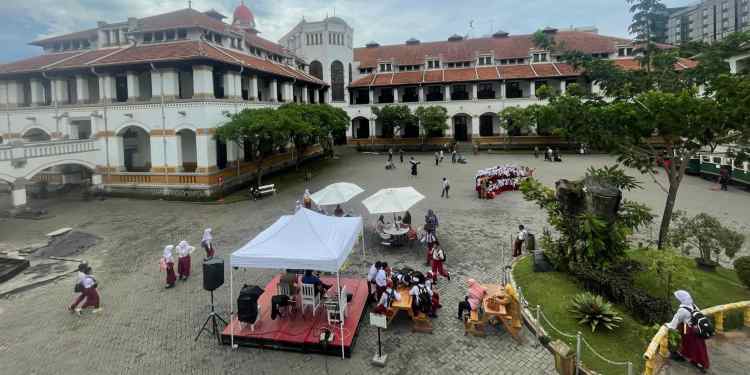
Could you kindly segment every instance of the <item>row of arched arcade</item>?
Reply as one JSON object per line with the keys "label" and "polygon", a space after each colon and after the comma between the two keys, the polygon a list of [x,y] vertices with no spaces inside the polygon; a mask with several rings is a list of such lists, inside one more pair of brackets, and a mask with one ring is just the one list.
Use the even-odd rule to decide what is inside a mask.
{"label": "row of arched arcade", "polygon": [[[432,134],[425,134],[431,137],[451,137],[457,142],[469,141],[473,136],[486,137],[506,135],[507,133],[500,123],[500,119],[497,113],[492,112],[488,112],[474,118],[470,114],[460,113],[449,117],[447,125],[447,130]],[[375,119],[362,116],[356,116],[351,121],[351,136],[353,139],[382,138],[390,138],[397,136],[404,138],[416,138],[420,136],[420,131],[417,124],[408,125],[403,128],[394,128]],[[514,130],[511,135],[516,136],[522,134],[520,130]]]}

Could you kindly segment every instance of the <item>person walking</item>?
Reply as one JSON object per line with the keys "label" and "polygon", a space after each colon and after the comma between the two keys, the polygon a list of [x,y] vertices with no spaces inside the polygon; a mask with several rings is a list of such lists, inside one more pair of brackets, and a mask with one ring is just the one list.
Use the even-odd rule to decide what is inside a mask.
{"label": "person walking", "polygon": [[402,148],[399,148],[399,153],[400,163],[403,164],[404,162],[404,152]]}
{"label": "person walking", "polygon": [[514,242],[513,251],[513,258],[520,256],[522,253],[522,247],[527,237],[528,232],[523,225],[519,225],[519,231]]}
{"label": "person walking", "polygon": [[535,159],[537,159],[539,154],[539,147],[537,146],[534,147],[534,152],[533,152]]}
{"label": "person walking", "polygon": [[390,148],[388,150],[388,163],[390,164],[392,162],[393,158],[393,150],[394,149]]}
{"label": "person walking", "polygon": [[173,288],[175,285],[176,279],[176,275],[174,269],[174,260],[172,255],[173,245],[167,245],[164,249],[163,256],[160,263],[160,267],[166,274],[166,289]]}
{"label": "person walking", "polygon": [[435,165],[436,166],[438,166],[440,161],[440,155],[437,151],[434,153]]}
{"label": "person walking", "polygon": [[183,240],[177,245],[178,261],[178,274],[180,280],[187,280],[190,275],[191,267],[191,259],[190,254],[194,251],[194,247],[189,245],[187,241]]}
{"label": "person walking", "polygon": [[212,243],[213,236],[212,235],[212,229],[207,227],[204,231],[201,241],[201,245],[204,249],[206,253],[206,259],[212,258],[215,254],[215,250]]}
{"label": "person walking", "polygon": [[86,270],[86,275],[83,279],[81,283],[82,287],[82,293],[85,297],[85,300],[81,308],[76,308],[75,312],[80,315],[82,309],[91,308],[93,313],[98,313],[101,311],[100,304],[100,297],[98,291],[98,283],[92,275],[92,271],[90,267]]}
{"label": "person walking", "polygon": [[409,161],[411,165],[411,176],[415,178],[418,176],[418,166],[421,162],[415,160],[413,156],[411,156]]}
{"label": "person walking", "polygon": [[442,180],[442,187],[441,198],[446,197],[444,198],[449,199],[449,194],[450,184],[447,178],[448,177],[443,177]]}
{"label": "person walking", "polygon": [[437,276],[440,275],[444,277],[450,281],[450,274],[444,268],[444,262],[446,261],[446,257],[445,252],[440,245],[439,241],[436,241],[433,246],[432,255],[432,263],[431,267],[432,273],[432,279],[433,283],[437,283]]}
{"label": "person walking", "polygon": [[728,185],[730,178],[730,169],[727,167],[722,166],[720,169],[719,178],[719,182],[721,186],[721,190],[723,191],[727,191],[728,189]]}
{"label": "person walking", "polygon": [[439,153],[439,161],[441,164],[444,159],[444,151],[442,148]]}
{"label": "person walking", "polygon": [[704,373],[709,369],[710,364],[705,339],[699,336],[693,321],[693,313],[700,311],[694,303],[692,298],[688,292],[684,290],[679,290],[674,293],[675,298],[680,302],[679,306],[671,321],[665,325],[669,328],[679,331],[682,338],[680,348],[679,354]]}
{"label": "person walking", "polygon": [[76,282],[74,286],[74,292],[79,294],[72,304],[67,307],[68,311],[74,312],[78,309],[78,305],[85,299],[85,295],[83,293],[83,287],[82,282],[88,273],[91,273],[90,267],[88,265],[86,261],[79,263],[77,275]]}
{"label": "person walking", "polygon": [[457,159],[457,153],[455,148],[454,148],[451,153],[451,161],[454,165],[456,163]]}

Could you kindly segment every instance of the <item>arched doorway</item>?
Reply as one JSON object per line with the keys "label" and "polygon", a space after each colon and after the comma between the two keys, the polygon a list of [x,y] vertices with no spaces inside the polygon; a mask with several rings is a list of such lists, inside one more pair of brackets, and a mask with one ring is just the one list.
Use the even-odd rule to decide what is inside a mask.
{"label": "arched doorway", "polygon": [[315,60],[310,63],[309,70],[310,74],[315,77],[321,80],[323,80],[323,67],[321,63],[319,61]]}
{"label": "arched doorway", "polygon": [[415,138],[419,137],[419,127],[417,123],[410,123],[406,125],[405,126],[402,131],[402,138]]}
{"label": "arched doorway", "polygon": [[357,117],[352,120],[352,137],[355,139],[366,139],[370,137],[369,120],[363,117]]}
{"label": "arched doorway", "polygon": [[29,197],[47,199],[49,193],[56,194],[64,194],[75,190],[80,187],[89,183],[94,172],[94,166],[75,162],[59,162],[47,167],[43,166],[30,172],[25,178],[28,182],[26,188]]}
{"label": "arched doorway", "polygon": [[123,161],[124,167],[127,172],[149,172],[151,169],[151,155],[150,134],[142,128],[137,126],[128,126],[120,131],[118,136],[122,137],[123,143]]}
{"label": "arched doorway", "polygon": [[495,135],[495,130],[497,126],[499,117],[494,113],[486,113],[480,116],[480,122],[479,135],[483,137],[487,137]]}
{"label": "arched doorway", "polygon": [[26,131],[22,136],[23,139],[28,142],[41,142],[50,141],[51,137],[47,132],[42,129],[38,128],[31,128]]}
{"label": "arched doorway", "polygon": [[454,140],[458,142],[464,142],[469,140],[469,125],[471,121],[471,117],[465,114],[458,114],[453,117],[453,128]]}
{"label": "arched doorway", "polygon": [[344,66],[340,61],[337,60],[331,63],[331,78],[332,100],[335,101],[345,101],[344,85],[345,87]]}
{"label": "arched doorway", "polygon": [[177,132],[178,142],[178,163],[180,163],[179,167],[181,167],[183,172],[194,173],[197,168],[197,157],[196,134],[193,130],[187,129],[183,129]]}
{"label": "arched doorway", "polygon": [[218,170],[222,170],[226,168],[228,159],[227,154],[227,144],[217,138],[216,141],[216,162]]}

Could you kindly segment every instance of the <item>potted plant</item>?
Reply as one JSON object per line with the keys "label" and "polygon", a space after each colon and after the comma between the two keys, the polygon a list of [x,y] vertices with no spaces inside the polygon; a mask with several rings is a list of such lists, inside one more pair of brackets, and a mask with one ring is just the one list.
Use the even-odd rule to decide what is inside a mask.
{"label": "potted plant", "polygon": [[720,221],[714,217],[705,213],[701,213],[692,217],[687,217],[683,212],[679,211],[675,213],[674,220],[676,227],[670,230],[669,239],[670,244],[688,256],[696,249],[699,256],[694,259],[698,267],[705,270],[714,270],[718,265],[722,253],[730,259],[741,249],[744,242],[744,235],[722,225]]}

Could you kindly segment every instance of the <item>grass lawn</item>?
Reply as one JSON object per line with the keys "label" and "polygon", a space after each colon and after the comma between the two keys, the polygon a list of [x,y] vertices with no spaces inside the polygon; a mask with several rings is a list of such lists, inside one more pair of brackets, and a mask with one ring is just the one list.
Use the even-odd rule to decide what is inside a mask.
{"label": "grass lawn", "polygon": [[[588,327],[579,325],[568,311],[569,304],[572,297],[583,290],[574,278],[566,274],[556,272],[544,273],[534,273],[532,269],[531,258],[527,257],[516,265],[513,272],[514,277],[531,307],[541,305],[546,316],[556,328],[568,334],[574,334],[580,330],[586,341],[609,360],[620,362],[632,361],[635,373],[641,372],[643,364],[642,356],[653,332],[647,327],[639,323],[629,316],[621,306],[614,306],[624,319],[620,327],[613,331],[599,329],[593,334]],[[706,307],[744,300],[750,300],[750,291],[741,284],[732,270],[720,268],[715,272],[707,272],[697,269],[693,260],[686,258],[685,262],[695,279],[693,285],[682,287],[691,293],[699,306]],[[596,357],[590,350],[584,349],[582,358],[586,366],[604,374],[626,374],[625,366],[612,366]],[[644,271],[636,275],[636,283],[641,287],[655,293],[660,291],[655,278]],[[545,328],[552,339],[560,339],[566,342],[575,350],[575,339],[565,339],[544,323]],[[631,257],[641,262],[647,262],[648,253],[642,251],[629,253]]]}

